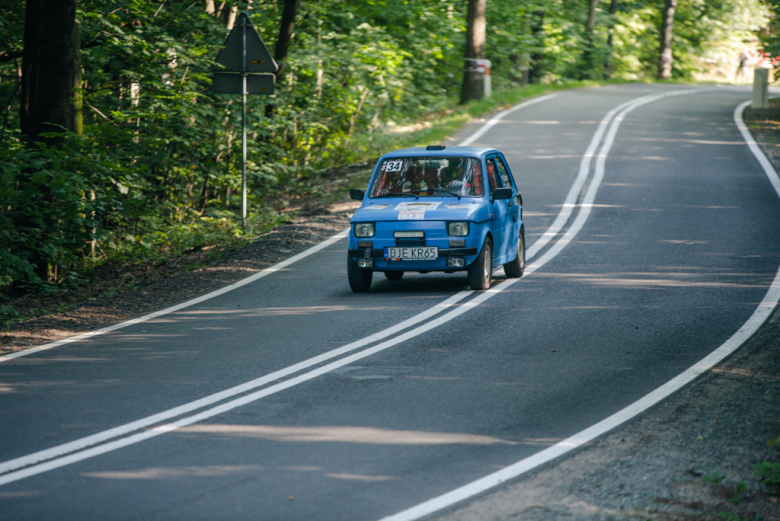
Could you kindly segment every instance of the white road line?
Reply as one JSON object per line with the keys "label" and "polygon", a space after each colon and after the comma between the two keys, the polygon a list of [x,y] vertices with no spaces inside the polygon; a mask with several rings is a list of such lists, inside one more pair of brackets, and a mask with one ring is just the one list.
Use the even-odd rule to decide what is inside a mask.
{"label": "white road line", "polygon": [[472,291],[462,291],[416,316],[370,336],[242,384],[213,394],[192,402],[86,437],[21,457],[0,463],[0,474],[8,472],[83,449],[183,415],[232,397],[242,394],[349,352],[388,337],[432,317],[470,295]]}
{"label": "white road line", "polygon": [[[95,447],[95,445],[184,414],[261,386],[390,335],[421,321],[429,318],[474,292],[463,291],[421,314],[372,336],[244,384],[179,407],[109,430],[0,464],[0,473],[8,473],[0,476],[0,486],[15,481],[115,450],[217,415],[301,383],[363,358],[367,357],[424,333],[459,316],[509,287],[521,279],[510,279],[480,294],[460,307],[422,326],[370,348],[286,381],[233,400],[168,425],[161,426]],[[564,249],[556,244],[554,254],[546,253],[543,261],[528,266],[527,273],[533,272]],[[576,234],[568,233],[557,242],[568,244]],[[633,101],[631,107],[650,97],[646,96]],[[603,118],[607,121],[612,119],[614,112],[610,112]],[[593,198],[596,191],[589,190]],[[588,207],[583,205],[580,214]]]}
{"label": "white road line", "polygon": [[505,110],[498,113],[470,136],[460,143],[458,146],[468,146],[470,145],[481,137],[501,120],[508,115],[516,111],[533,104],[550,99],[556,96],[555,94],[549,94],[547,95],[532,99]]}
{"label": "white road line", "polygon": [[[350,229],[346,229],[323,242],[288,259],[223,288],[177,305],[117,324],[50,343],[17,351],[12,353],[0,356],[0,363],[82,340],[87,339],[175,312],[231,291],[276,272],[325,248],[347,236]],[[458,146],[466,146],[478,139],[503,118],[510,114],[527,106],[553,98],[556,94],[552,94],[529,100],[497,114]]]}
{"label": "white road line", "polygon": [[[763,299],[751,316],[734,335],[714,351],[676,377],[630,405],[598,423],[550,447],[499,471],[394,515],[386,517],[380,521],[414,521],[482,493],[508,480],[513,479],[589,442],[631,419],[669,396],[693,380],[700,374],[710,369],[735,351],[754,334],[766,320],[780,300],[780,268]],[[758,147],[742,121],[742,112],[750,102],[739,104],[734,113],[734,119],[743,137],[780,197],[780,178],[771,164]],[[604,149],[608,150],[606,141],[599,159],[602,177],[603,171]],[[619,120],[635,106],[625,110],[612,124],[619,125]],[[608,139],[610,145],[614,137],[613,133]],[[593,188],[598,171],[590,187]]]}
{"label": "white road line", "polygon": [[780,179],[777,174],[772,165],[760,149],[744,123],[742,117],[744,110],[752,102],[746,101],[739,105],[736,109],[734,115],[735,122],[739,130],[751,151],[768,177],[770,182],[780,197]]}
{"label": "white road line", "polygon": [[40,352],[71,343],[87,339],[113,331],[144,322],[165,315],[175,312],[226,293],[256,281],[278,271],[327,247],[347,236],[349,229],[342,231],[319,244],[271,267],[262,270],[235,283],[183,303],[117,324],[50,343],[14,352],[0,357],[0,362],[6,361]]}
{"label": "white road line", "polygon": [[528,257],[533,257],[551,240],[557,235],[568,220],[571,214],[585,182],[589,174],[592,158],[605,132],[615,113],[636,102],[638,100],[631,100],[620,105],[608,112],[606,116],[601,121],[581,161],[578,174],[566,197],[561,210],[553,223],[548,229],[527,251]]}
{"label": "white road line", "polygon": [[665,93],[645,96],[627,104],[623,104],[624,108],[612,121],[607,135],[597,158],[594,176],[590,184],[581,204],[581,209],[577,217],[561,239],[552,247],[535,263],[529,266],[531,273],[537,269],[536,263],[543,264],[556,255],[576,236],[589,216],[592,209],[592,205],[603,178],[605,167],[605,161],[608,155],[621,122],[628,113],[643,105],[665,97],[691,94],[701,91],[695,90],[677,90]]}
{"label": "white road line", "polygon": [[[473,291],[462,291],[428,310],[416,316],[368,337],[262,377],[200,399],[136,421],[67,443],[22,457],[0,463],[0,474],[8,472],[84,449],[185,414],[252,390],[277,380],[393,335],[435,315],[470,295]],[[327,247],[346,236],[348,229],[293,257],[224,288],[169,308],[122,323],[52,343],[17,352],[0,357],[0,362],[46,350],[69,343],[85,339],[153,319],[188,307],[220,295],[269,275]],[[526,102],[501,113],[491,120],[491,126],[504,116],[527,105],[554,97],[551,95]]]}

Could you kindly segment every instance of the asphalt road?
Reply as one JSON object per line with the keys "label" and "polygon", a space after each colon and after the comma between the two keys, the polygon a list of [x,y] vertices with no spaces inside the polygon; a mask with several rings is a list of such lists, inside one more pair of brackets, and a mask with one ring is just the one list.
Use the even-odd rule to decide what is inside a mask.
{"label": "asphalt road", "polygon": [[[749,97],[749,91],[707,86],[698,93],[659,99],[629,112],[617,132],[591,214],[575,238],[552,260],[515,284],[450,320],[369,356],[296,382],[292,378],[348,356],[344,354],[238,394],[234,398],[285,381],[290,386],[165,434],[149,429],[188,415],[173,416],[111,439],[149,438],[72,462],[0,485],[0,519],[151,519],[376,520],[423,502],[522,459],[601,420],[661,385],[722,344],[750,317],[780,265],[780,201],[733,123],[734,107]],[[0,363],[0,462],[6,462],[159,413],[286,368],[414,318],[454,295],[461,296],[455,308],[474,300],[463,274],[413,274],[396,283],[377,276],[369,294],[350,293],[345,270],[346,240],[341,240],[280,272],[185,310],[105,335]],[[567,91],[513,113],[475,142],[503,150],[522,191],[529,247],[553,223],[576,176],[584,154],[604,115],[622,103],[648,94],[695,88],[665,85],[624,85]]]}

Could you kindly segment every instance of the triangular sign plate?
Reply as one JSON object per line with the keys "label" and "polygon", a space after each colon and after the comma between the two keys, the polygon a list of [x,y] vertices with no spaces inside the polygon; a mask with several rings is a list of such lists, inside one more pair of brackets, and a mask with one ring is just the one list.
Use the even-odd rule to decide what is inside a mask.
{"label": "triangular sign plate", "polygon": [[[221,70],[231,71],[254,72],[275,73],[278,67],[257,31],[246,13],[242,11],[239,15],[233,28],[226,39],[224,47],[217,56],[216,62],[225,68]],[[246,34],[246,69],[243,68],[243,34],[245,28]]]}

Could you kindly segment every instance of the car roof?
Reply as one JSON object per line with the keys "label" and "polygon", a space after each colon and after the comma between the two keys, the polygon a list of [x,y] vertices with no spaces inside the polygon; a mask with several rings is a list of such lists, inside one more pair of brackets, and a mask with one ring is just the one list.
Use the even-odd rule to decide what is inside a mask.
{"label": "car roof", "polygon": [[480,158],[492,152],[498,152],[496,149],[487,147],[453,146],[451,147],[448,146],[442,150],[427,150],[426,147],[419,147],[400,149],[384,154],[382,158],[405,157],[469,157]]}

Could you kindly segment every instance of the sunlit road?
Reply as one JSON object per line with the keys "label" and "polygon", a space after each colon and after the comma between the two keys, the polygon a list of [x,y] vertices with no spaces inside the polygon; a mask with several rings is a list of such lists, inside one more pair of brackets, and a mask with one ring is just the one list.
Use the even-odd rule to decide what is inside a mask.
{"label": "sunlit road", "polygon": [[[294,381],[297,377],[345,358],[344,353],[181,413],[91,444],[94,455],[72,450],[73,461],[50,458],[27,462],[14,472],[50,461],[60,462],[0,485],[0,519],[151,519],[374,520],[399,512],[520,460],[603,419],[669,380],[724,342],[750,317],[780,265],[780,201],[732,120],[735,107],[750,96],[747,90],[706,86],[697,94],[661,98],[629,112],[616,134],[590,216],[574,239],[551,261],[507,289],[449,321],[359,360]],[[0,462],[6,462],[143,419],[303,362],[411,319],[467,288],[465,274],[413,274],[396,283],[377,276],[369,294],[352,294],[346,276],[344,239],[282,271],[177,313],[85,341],[0,363]],[[604,114],[622,103],[652,93],[695,88],[665,85],[625,85],[569,91],[514,112],[475,142],[504,151],[523,194],[527,244],[532,245],[555,220],[578,172],[582,158]],[[290,385],[169,432],[153,429],[284,382]],[[386,338],[366,343],[361,350],[398,337],[403,331],[392,331]],[[471,292],[453,306],[466,305],[479,295]],[[447,312],[436,310],[412,330]],[[558,235],[536,258],[553,247]]]}

